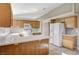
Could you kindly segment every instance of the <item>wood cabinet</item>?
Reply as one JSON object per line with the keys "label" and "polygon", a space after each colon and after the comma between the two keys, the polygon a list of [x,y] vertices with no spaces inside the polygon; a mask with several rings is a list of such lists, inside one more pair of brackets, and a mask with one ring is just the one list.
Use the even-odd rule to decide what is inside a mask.
{"label": "wood cabinet", "polygon": [[24,22],[24,23],[28,23],[32,25],[32,28],[40,28],[40,21],[31,20],[27,20],[25,21]]}
{"label": "wood cabinet", "polygon": [[13,20],[13,27],[19,28],[23,28],[24,26],[24,21],[19,20],[21,21],[17,20]]}
{"label": "wood cabinet", "polygon": [[41,35],[41,32],[36,32],[38,33],[31,33],[34,35]]}
{"label": "wood cabinet", "polygon": [[32,23],[32,27],[35,28],[40,28],[40,22],[38,21],[33,21]]}
{"label": "wood cabinet", "polygon": [[24,27],[24,23],[29,24],[33,25],[32,26],[32,28],[37,28],[35,29],[40,28],[40,21],[32,20],[14,20],[13,22],[13,26],[16,27],[20,27],[20,28]]}
{"label": "wood cabinet", "polygon": [[68,48],[72,50],[76,49],[77,45],[77,37],[75,36],[64,36],[63,39],[63,46],[66,48]]}
{"label": "wood cabinet", "polygon": [[77,16],[72,16],[70,17],[65,17],[65,20],[66,28],[76,28],[77,26]]}
{"label": "wood cabinet", "polygon": [[0,27],[10,27],[12,24],[11,25],[12,21],[12,17],[11,19],[12,16],[11,11],[11,7],[9,3],[0,3]]}
{"label": "wood cabinet", "polygon": [[48,46],[48,39],[44,39],[42,40],[30,41],[31,42],[20,43],[16,45],[10,45],[4,46],[0,46],[0,55],[47,55],[48,53],[48,47],[44,47],[43,45],[47,44]]}
{"label": "wood cabinet", "polygon": [[59,18],[55,19],[53,19],[52,18],[51,23],[64,23],[64,21],[65,23],[64,18]]}

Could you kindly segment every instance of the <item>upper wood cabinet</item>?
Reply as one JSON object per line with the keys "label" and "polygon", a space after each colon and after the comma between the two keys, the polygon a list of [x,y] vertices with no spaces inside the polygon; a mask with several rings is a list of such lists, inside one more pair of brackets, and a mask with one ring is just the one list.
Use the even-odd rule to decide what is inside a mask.
{"label": "upper wood cabinet", "polygon": [[32,23],[32,27],[35,28],[40,28],[40,22],[38,21],[33,21]]}
{"label": "upper wood cabinet", "polygon": [[13,27],[23,28],[24,27],[24,23],[29,24],[33,25],[32,26],[32,28],[40,28],[40,21],[32,20],[13,20]]}
{"label": "upper wood cabinet", "polygon": [[28,23],[32,25],[32,28],[40,28],[40,21],[37,21],[33,20],[35,21],[31,20],[26,20],[28,21],[24,21],[24,23]]}
{"label": "upper wood cabinet", "polygon": [[65,20],[66,28],[76,28],[77,26],[77,16],[72,16],[70,17],[65,17]]}
{"label": "upper wood cabinet", "polygon": [[13,20],[13,27],[19,28],[23,28],[24,26],[24,21],[19,20],[21,21],[17,20]]}
{"label": "upper wood cabinet", "polygon": [[13,24],[10,23],[12,22],[11,19],[12,19],[11,16],[11,7],[9,3],[0,3],[0,27],[9,27]]}
{"label": "upper wood cabinet", "polygon": [[55,18],[57,19],[53,19],[52,18],[51,23],[64,23],[64,18]]}

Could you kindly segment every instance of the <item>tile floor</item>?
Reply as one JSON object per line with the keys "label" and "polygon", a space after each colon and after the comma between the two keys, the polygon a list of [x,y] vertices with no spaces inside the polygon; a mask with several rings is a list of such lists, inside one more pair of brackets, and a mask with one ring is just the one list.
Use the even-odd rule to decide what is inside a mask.
{"label": "tile floor", "polygon": [[54,46],[56,45],[50,44],[49,45],[49,55],[61,55],[62,53],[62,48],[58,47]]}
{"label": "tile floor", "polygon": [[60,47],[58,47],[52,44],[49,44],[49,55],[79,55],[79,50],[71,50],[66,48]]}

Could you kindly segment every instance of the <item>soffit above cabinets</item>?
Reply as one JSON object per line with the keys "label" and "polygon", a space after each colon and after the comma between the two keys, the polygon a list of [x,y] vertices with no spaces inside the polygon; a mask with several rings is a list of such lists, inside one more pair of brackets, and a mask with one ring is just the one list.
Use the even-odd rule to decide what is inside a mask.
{"label": "soffit above cabinets", "polygon": [[54,9],[64,3],[13,3],[11,4],[13,15],[14,18],[26,18],[24,19],[28,18],[26,19],[30,18],[35,19],[42,16],[43,15],[47,13],[53,9]]}

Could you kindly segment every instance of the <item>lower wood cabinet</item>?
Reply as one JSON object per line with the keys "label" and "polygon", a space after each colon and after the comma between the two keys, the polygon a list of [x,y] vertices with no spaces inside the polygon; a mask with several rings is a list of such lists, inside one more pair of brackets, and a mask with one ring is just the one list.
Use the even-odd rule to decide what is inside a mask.
{"label": "lower wood cabinet", "polygon": [[41,35],[41,32],[36,32],[38,33],[31,33],[34,35]]}
{"label": "lower wood cabinet", "polygon": [[75,36],[64,36],[63,39],[63,47],[73,50],[76,49],[77,45],[77,37]]}
{"label": "lower wood cabinet", "polygon": [[43,47],[40,46],[42,45],[46,45],[44,44],[48,45],[48,39],[43,39],[45,40],[40,40],[27,42],[14,45],[0,46],[0,54],[3,55],[47,55],[48,53],[48,46],[47,48]]}

